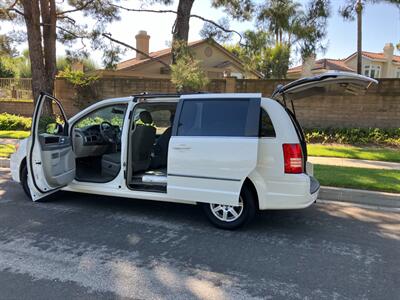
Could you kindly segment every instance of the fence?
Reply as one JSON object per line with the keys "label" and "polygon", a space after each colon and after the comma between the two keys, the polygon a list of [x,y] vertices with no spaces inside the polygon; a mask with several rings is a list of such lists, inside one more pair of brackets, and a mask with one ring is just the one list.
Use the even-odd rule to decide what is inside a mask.
{"label": "fence", "polygon": [[[400,79],[380,79],[378,85],[373,85],[365,95],[348,95],[344,96],[333,92],[323,95],[306,98],[296,101],[296,113],[303,126],[310,128],[318,127],[322,128],[331,127],[361,127],[400,128]],[[63,78],[56,78],[55,93],[62,103],[68,116],[72,116],[85,106],[102,99],[126,96],[145,91],[167,93],[175,92],[175,88],[168,79],[151,78],[127,78],[104,76],[94,83],[91,95],[85,97],[76,88]],[[212,80],[206,90],[217,93],[224,92],[233,93],[237,92],[248,93],[261,93],[266,97],[270,96],[278,84],[290,82],[287,80],[258,80],[227,78],[223,79]],[[31,116],[33,109],[33,102],[4,101],[0,100],[0,113],[5,111],[11,113]],[[7,88],[14,85],[14,90],[24,91],[26,88],[30,89],[30,80],[20,80],[7,79],[9,83],[0,79],[1,84],[8,83]]]}
{"label": "fence", "polygon": [[23,100],[32,100],[32,79],[28,78],[0,78],[0,100],[10,100],[14,101]]}

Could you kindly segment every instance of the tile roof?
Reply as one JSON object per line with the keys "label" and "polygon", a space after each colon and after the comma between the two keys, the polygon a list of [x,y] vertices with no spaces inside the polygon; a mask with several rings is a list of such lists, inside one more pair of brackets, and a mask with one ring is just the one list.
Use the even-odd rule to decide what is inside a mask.
{"label": "tile roof", "polygon": [[[141,59],[133,58],[121,62],[117,64],[117,70],[119,70],[132,67],[141,64],[151,61],[153,60],[149,58]],[[153,58],[158,58],[162,57],[171,53],[171,48],[168,48],[157,51],[151,52],[148,54]],[[206,41],[204,40],[200,40],[188,43],[188,47],[195,46],[204,42]]]}
{"label": "tile roof", "polygon": [[[372,59],[380,59],[384,60],[386,59],[384,55],[384,53],[379,53],[364,51],[362,51],[363,56],[365,56]],[[400,56],[396,55],[393,55],[393,61],[395,62],[399,62],[400,64]],[[356,54],[357,53],[353,53],[350,57]]]}
{"label": "tile roof", "polygon": [[[345,71],[354,72],[354,70],[349,67],[345,64],[344,60],[334,59],[320,59],[315,61],[315,64],[312,70],[318,70],[322,69],[331,70]],[[288,73],[294,73],[301,72],[303,66],[299,65],[288,70]]]}

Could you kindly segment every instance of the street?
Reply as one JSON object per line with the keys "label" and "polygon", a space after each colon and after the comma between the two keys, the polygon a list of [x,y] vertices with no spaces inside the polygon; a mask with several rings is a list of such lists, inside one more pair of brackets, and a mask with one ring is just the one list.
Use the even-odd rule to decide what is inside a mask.
{"label": "street", "polygon": [[400,212],[358,207],[330,202],[317,203],[304,210],[261,212],[253,223],[235,232],[219,230],[210,225],[198,207],[194,206],[59,192],[49,197],[46,201],[35,203],[28,201],[20,186],[11,181],[9,172],[2,169],[0,180],[0,299],[183,299],[367,299],[400,299]]}

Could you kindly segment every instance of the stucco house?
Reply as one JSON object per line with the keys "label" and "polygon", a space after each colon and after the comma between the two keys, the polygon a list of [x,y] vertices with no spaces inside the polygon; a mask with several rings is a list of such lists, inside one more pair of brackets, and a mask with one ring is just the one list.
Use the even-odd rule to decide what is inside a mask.
{"label": "stucco house", "polygon": [[[214,40],[209,39],[205,40],[201,40],[188,43],[189,48],[195,57],[200,63],[207,75],[210,79],[229,77],[256,79],[262,77],[258,72],[245,70],[243,63],[235,56]],[[122,76],[150,78],[170,78],[170,74],[169,69],[164,66],[158,61],[151,59],[136,51],[136,57],[120,62],[116,67],[115,75]],[[150,37],[146,31],[140,31],[136,36],[136,48],[152,57],[162,61],[168,64],[171,62],[171,48],[169,48],[153,52],[149,52],[149,47]]]}
{"label": "stucco house", "polygon": [[[362,74],[374,78],[400,78],[400,56],[394,54],[394,47],[392,43],[387,43],[384,47],[382,52],[374,52],[362,51]],[[304,64],[289,69],[287,73],[287,78],[299,78],[305,76],[322,73],[331,70],[335,70],[352,72],[356,72],[357,68],[357,51],[346,58],[342,59],[322,59],[316,60],[313,58],[306,60]]]}

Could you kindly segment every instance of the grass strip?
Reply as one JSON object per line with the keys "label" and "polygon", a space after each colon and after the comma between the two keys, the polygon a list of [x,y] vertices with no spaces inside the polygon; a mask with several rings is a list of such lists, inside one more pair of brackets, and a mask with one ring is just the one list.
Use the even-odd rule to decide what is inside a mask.
{"label": "grass strip", "polygon": [[321,185],[328,186],[348,188],[377,191],[400,193],[400,171],[396,170],[391,170],[369,169],[349,167],[318,165],[314,165],[314,175],[319,181]]}
{"label": "grass strip", "polygon": [[379,161],[396,162],[400,162],[400,150],[389,148],[362,147],[349,146],[345,145],[334,145],[312,144],[308,144],[307,147],[309,156],[332,157],[360,159]]}

